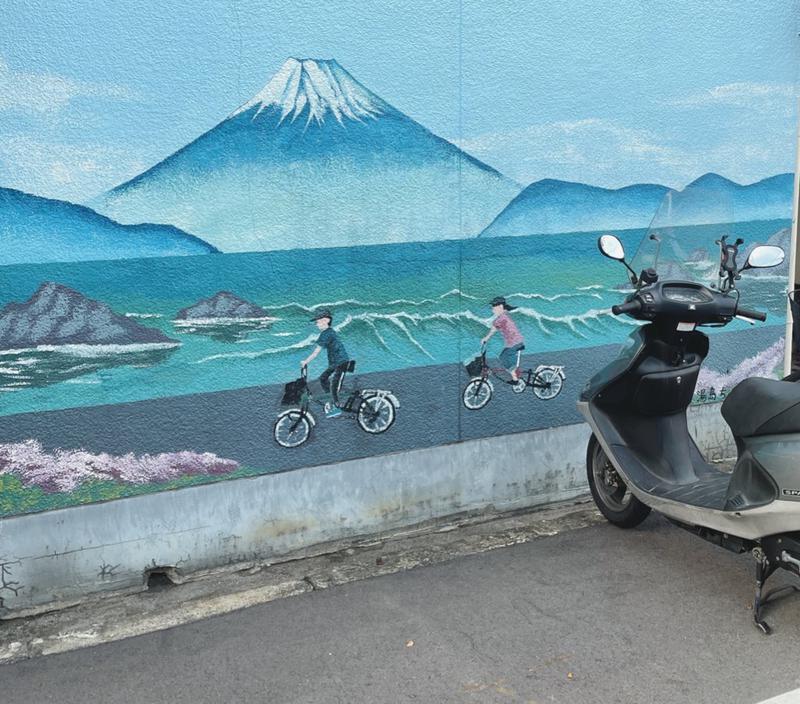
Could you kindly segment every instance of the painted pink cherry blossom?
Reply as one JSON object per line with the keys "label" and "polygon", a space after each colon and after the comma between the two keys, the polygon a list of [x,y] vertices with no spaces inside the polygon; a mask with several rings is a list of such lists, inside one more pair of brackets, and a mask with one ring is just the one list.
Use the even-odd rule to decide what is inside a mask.
{"label": "painted pink cherry blossom", "polygon": [[181,477],[228,474],[239,469],[237,461],[221,458],[212,453],[187,451],[137,455],[130,453],[120,456],[103,453],[96,454],[80,449],[58,449],[47,453],[36,439],[22,442],[0,444],[0,475],[14,475],[27,487],[36,486],[47,492],[70,492],[90,480],[106,480],[134,484],[141,484],[170,481]]}

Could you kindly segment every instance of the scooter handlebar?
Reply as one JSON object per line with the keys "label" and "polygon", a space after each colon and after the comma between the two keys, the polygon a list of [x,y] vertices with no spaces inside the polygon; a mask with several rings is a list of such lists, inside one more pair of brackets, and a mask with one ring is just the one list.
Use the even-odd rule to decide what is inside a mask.
{"label": "scooter handlebar", "polygon": [[637,312],[641,309],[642,305],[638,299],[634,299],[622,304],[612,306],[611,310],[614,315],[619,315]]}
{"label": "scooter handlebar", "polygon": [[767,314],[762,312],[745,309],[741,307],[738,307],[736,313],[737,317],[742,317],[762,322],[766,320]]}

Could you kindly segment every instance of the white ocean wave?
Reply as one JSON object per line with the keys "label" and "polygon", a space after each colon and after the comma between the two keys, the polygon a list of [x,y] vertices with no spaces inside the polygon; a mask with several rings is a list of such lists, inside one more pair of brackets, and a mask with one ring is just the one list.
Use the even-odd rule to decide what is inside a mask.
{"label": "white ocean wave", "polygon": [[578,328],[578,324],[583,324],[591,333],[592,329],[588,322],[599,322],[603,319],[607,318],[619,323],[635,326],[639,324],[626,316],[614,316],[609,309],[591,309],[580,313],[557,316],[543,314],[533,308],[519,307],[516,312],[524,316],[534,319],[543,333],[547,335],[554,335],[553,331],[547,327],[545,323],[565,325],[575,334],[582,338],[586,339],[587,335]]}
{"label": "white ocean wave", "polygon": [[312,313],[321,309],[333,309],[345,306],[365,308],[378,308],[388,306],[402,305],[417,306],[435,304],[439,301],[449,297],[457,297],[472,300],[480,300],[479,297],[466,293],[457,288],[444,292],[436,298],[423,298],[419,299],[405,298],[397,298],[386,301],[365,300],[354,298],[347,298],[317,303],[308,305],[295,301],[268,307],[272,310],[298,309],[307,313]]}
{"label": "white ocean wave", "polygon": [[27,348],[17,348],[0,350],[0,357],[6,357],[24,353],[41,352],[55,352],[78,357],[98,357],[119,354],[126,354],[142,352],[178,348],[182,343],[176,342],[146,343],[122,344],[79,344],[43,345]]}
{"label": "white ocean wave", "polygon": [[563,299],[591,297],[602,301],[602,296],[597,293],[582,292],[578,293],[573,292],[548,295],[534,292],[532,293],[525,293],[519,292],[507,295],[506,298],[520,298],[528,300],[542,300],[552,302]]}
{"label": "white ocean wave", "polygon": [[266,355],[283,353],[306,348],[316,342],[318,335],[311,335],[304,339],[294,344],[276,348],[270,348],[245,352],[230,352],[214,354],[200,359],[193,363],[199,364],[220,359],[234,359],[238,358],[245,359],[255,359]]}
{"label": "white ocean wave", "polygon": [[[438,322],[457,328],[468,322],[488,329],[491,325],[491,318],[479,316],[469,309],[456,312],[434,312],[426,314],[406,311],[387,313],[369,311],[348,315],[333,327],[338,332],[344,332],[356,325],[362,325],[379,345],[388,352],[402,359],[407,359],[401,352],[393,348],[384,333],[387,324],[397,330],[410,346],[430,359],[436,359],[418,338],[417,331],[425,328],[427,323]],[[549,315],[530,307],[519,307],[512,315],[518,315],[535,320],[542,332],[549,337],[558,333],[553,329],[561,325],[584,340],[593,330],[591,323],[606,320],[633,326],[639,324],[625,317],[614,317],[608,309],[592,309],[573,314]],[[289,345],[256,350],[219,353],[202,358],[197,363],[226,359],[256,359],[264,356],[291,352],[312,347],[319,336],[315,333],[299,341]]]}
{"label": "white ocean wave", "polygon": [[479,297],[466,293],[457,288],[451,290],[440,295],[438,299],[443,299],[449,297],[455,297],[464,298],[472,300],[480,300]]}
{"label": "white ocean wave", "polygon": [[176,319],[172,321],[173,325],[177,327],[198,327],[221,326],[227,325],[234,326],[238,324],[249,324],[258,323],[269,324],[281,320],[280,318],[265,316],[259,317],[250,317],[246,318],[240,317],[216,317],[206,318]]}

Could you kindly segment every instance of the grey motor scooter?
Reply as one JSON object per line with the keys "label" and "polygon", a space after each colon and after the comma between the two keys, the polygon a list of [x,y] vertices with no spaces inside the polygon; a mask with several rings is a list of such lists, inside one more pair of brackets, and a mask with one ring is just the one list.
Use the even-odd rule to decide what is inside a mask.
{"label": "grey motor scooter", "polygon": [[753,610],[756,625],[766,634],[771,630],[762,617],[762,606],[772,597],[798,587],[786,587],[764,594],[763,583],[780,567],[800,576],[800,384],[765,378],[748,378],[736,385],[726,397],[720,410],[734,437],[739,455],[732,473],[708,464],[688,431],[686,411],[693,398],[700,368],[709,351],[709,337],[698,328],[727,325],[736,318],[764,322],[766,314],[742,307],[735,284],[744,270],[780,265],[785,257],[782,248],[771,245],[754,247],[741,270],[735,263],[739,245],[720,240],[720,282],[715,289],[689,280],[661,280],[652,268],[637,275],[626,261],[622,242],[612,235],[603,235],[597,242],[602,254],[623,263],[629,269],[634,290],[611,312],[645,322],[634,330],[619,356],[587,382],[577,406],[593,430],[587,449],[587,473],[591,492],[599,510],[612,523],[626,529],[640,524],[653,508],[677,525],[735,553],[751,552],[756,561],[756,589]]}

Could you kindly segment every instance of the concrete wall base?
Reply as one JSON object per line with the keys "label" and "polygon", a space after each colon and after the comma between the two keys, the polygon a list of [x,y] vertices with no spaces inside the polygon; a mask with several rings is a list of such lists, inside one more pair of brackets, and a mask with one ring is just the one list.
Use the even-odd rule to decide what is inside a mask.
{"label": "concrete wall base", "polygon": [[[586,494],[585,451],[590,429],[582,424],[490,438],[249,478],[0,520],[0,618],[11,618],[71,603],[101,592],[145,589],[148,570],[167,567],[180,575],[246,561],[280,561],[281,557],[316,545],[394,530],[464,512],[516,510],[570,499]],[[716,405],[694,407],[690,412],[690,429],[709,460],[732,457],[736,450]]]}

